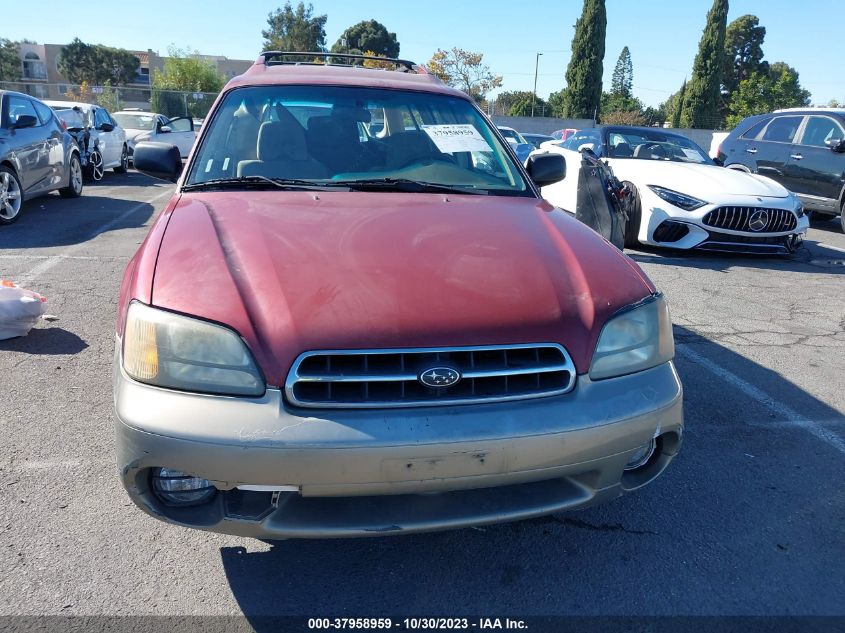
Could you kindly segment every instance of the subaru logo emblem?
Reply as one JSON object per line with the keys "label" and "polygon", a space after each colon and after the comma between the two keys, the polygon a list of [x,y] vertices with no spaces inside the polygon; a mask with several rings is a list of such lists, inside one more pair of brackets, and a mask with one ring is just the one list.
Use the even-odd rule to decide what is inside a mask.
{"label": "subaru logo emblem", "polygon": [[749,228],[753,231],[758,232],[763,230],[768,225],[769,217],[767,211],[763,210],[758,210],[751,215],[749,221]]}
{"label": "subaru logo emblem", "polygon": [[459,371],[449,367],[435,367],[426,370],[420,373],[418,378],[419,382],[426,386],[436,388],[443,388],[451,386],[460,381],[461,375]]}

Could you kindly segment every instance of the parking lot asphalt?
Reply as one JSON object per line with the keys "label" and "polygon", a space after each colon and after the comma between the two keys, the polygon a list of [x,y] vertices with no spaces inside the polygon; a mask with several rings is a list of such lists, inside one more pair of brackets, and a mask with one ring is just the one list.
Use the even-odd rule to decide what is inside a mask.
{"label": "parking lot asphalt", "polygon": [[0,278],[16,280],[48,297],[48,313],[59,319],[40,322],[28,337],[0,342],[0,614],[247,614],[339,615],[726,614],[845,614],[845,238],[834,221],[813,223],[805,248],[789,259],[702,255],[652,251],[631,253],[669,299],[677,344],[677,366],[685,388],[686,431],[683,450],[664,475],[647,488],[600,507],[518,523],[422,535],[353,540],[265,542],[200,532],[159,523],[132,506],[119,483],[113,452],[111,369],[116,298],[123,269],[173,189],[132,172],[88,186],[80,200],[63,200],[54,195],[29,202],[16,225],[0,227]]}

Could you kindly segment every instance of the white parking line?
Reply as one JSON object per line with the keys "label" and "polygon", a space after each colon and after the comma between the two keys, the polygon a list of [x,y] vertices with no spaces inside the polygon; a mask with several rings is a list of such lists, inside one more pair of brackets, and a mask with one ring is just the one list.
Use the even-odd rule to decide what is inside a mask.
{"label": "white parking line", "polygon": [[818,245],[827,249],[828,249],[840,252],[845,253],[845,249],[838,247],[819,242]]}
{"label": "white parking line", "polygon": [[0,255],[0,259],[41,260],[49,259],[53,257],[70,260],[83,260],[87,261],[98,260],[119,259],[128,258],[130,255],[110,256],[91,256],[57,255],[41,255],[18,254],[14,255]]}
{"label": "white parking line", "polygon": [[816,421],[808,419],[785,404],[776,400],[760,389],[718,364],[706,358],[686,345],[676,345],[676,353],[705,368],[726,382],[732,385],[753,399],[764,405],[781,418],[778,424],[801,428],[845,454],[845,440],[827,429]]}
{"label": "white parking line", "polygon": [[163,198],[168,197],[172,194],[172,190],[168,189],[149,200],[140,202],[123,213],[97,228],[95,233],[88,238],[63,250],[62,252],[52,256],[36,266],[17,280],[18,285],[25,287],[29,285],[40,276],[64,260],[70,255],[88,245],[88,239],[109,230],[122,222],[127,218],[142,209],[147,205],[151,205]]}

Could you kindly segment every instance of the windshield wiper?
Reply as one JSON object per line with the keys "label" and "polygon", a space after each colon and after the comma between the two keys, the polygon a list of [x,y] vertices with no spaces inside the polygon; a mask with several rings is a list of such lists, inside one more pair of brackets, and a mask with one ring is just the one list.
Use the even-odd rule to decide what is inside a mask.
{"label": "windshield wiper", "polygon": [[349,188],[353,190],[369,191],[376,190],[384,190],[413,193],[453,193],[483,195],[488,195],[488,190],[479,189],[472,185],[452,185],[426,182],[409,179],[384,177],[386,178],[378,178],[354,180],[336,180],[332,182]]}
{"label": "windshield wiper", "polygon": [[[182,187],[182,191],[191,191],[207,189],[239,189],[243,188],[260,189],[278,188],[288,190],[323,191],[338,187],[335,183],[331,182],[322,183],[309,180],[295,179],[271,178],[259,175],[251,175],[234,178],[221,178],[187,184]],[[346,188],[345,184],[340,186]]]}

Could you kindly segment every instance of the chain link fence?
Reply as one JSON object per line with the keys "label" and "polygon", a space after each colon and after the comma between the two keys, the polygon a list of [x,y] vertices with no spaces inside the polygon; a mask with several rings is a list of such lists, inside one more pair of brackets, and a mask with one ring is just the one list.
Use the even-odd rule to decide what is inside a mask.
{"label": "chain link fence", "polygon": [[164,90],[147,87],[121,86],[99,86],[50,83],[20,82],[0,82],[0,89],[21,92],[45,101],[72,101],[82,103],[94,103],[112,112],[128,108],[137,108],[163,114],[169,117],[189,116],[193,118],[204,118],[219,93]]}

